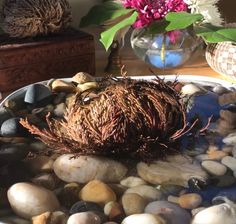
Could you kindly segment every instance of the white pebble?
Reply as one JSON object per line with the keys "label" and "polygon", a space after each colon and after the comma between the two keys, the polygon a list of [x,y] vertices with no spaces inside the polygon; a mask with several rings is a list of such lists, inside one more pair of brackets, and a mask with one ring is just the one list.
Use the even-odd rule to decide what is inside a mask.
{"label": "white pebble", "polygon": [[135,215],[131,215],[127,217],[123,220],[121,224],[165,224],[166,222],[161,218],[157,216],[150,214],[133,214]]}
{"label": "white pebble", "polygon": [[67,224],[101,224],[101,220],[99,216],[92,212],[80,212],[82,213],[77,213],[70,216],[67,222]]}
{"label": "white pebble", "polygon": [[14,212],[21,217],[28,219],[32,218],[30,217],[36,216],[48,211],[54,211],[58,210],[60,206],[58,201],[56,197],[53,192],[41,187],[35,185],[30,183],[17,183],[10,187],[10,188],[7,193],[9,202]]}
{"label": "white pebble", "polygon": [[143,185],[147,184],[146,181],[145,181],[142,179],[138,177],[130,176],[126,178],[122,180],[121,180],[120,184],[129,188],[141,185]]}
{"label": "white pebble", "polygon": [[62,180],[69,183],[71,182],[86,183],[90,181],[95,179],[100,180],[106,183],[113,182],[119,182],[125,175],[128,169],[124,165],[116,161],[106,158],[102,157],[90,156],[81,156],[76,158],[72,158],[74,154],[66,154],[57,158],[54,164],[54,171],[57,176]]}
{"label": "white pebble", "polygon": [[236,170],[236,158],[230,156],[226,156],[221,160],[222,161],[220,162],[229,168],[234,171]]}
{"label": "white pebble", "polygon": [[224,175],[227,171],[227,167],[224,165],[218,162],[214,161],[206,160],[201,163],[202,167],[210,174],[218,176],[220,176]]}

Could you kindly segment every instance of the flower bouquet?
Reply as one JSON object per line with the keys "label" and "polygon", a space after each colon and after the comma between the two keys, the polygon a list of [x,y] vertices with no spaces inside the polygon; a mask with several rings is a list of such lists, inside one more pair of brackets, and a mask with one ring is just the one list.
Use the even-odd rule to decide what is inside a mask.
{"label": "flower bouquet", "polygon": [[[142,37],[148,34],[148,38],[142,40],[141,47],[150,40],[155,35],[162,35],[156,37],[155,42],[150,43],[156,47],[158,44],[159,58],[159,65],[155,67],[165,67],[165,63],[163,62],[168,54],[168,49],[176,52],[169,58],[169,62],[173,63],[173,60],[176,64],[171,66],[174,67],[180,65],[187,60],[187,59],[199,44],[199,39],[203,39],[207,43],[216,43],[226,41],[236,42],[236,28],[227,27],[223,27],[223,21],[216,5],[219,0],[132,0],[105,0],[100,4],[95,6],[89,11],[87,15],[82,18],[80,25],[83,27],[94,24],[97,25],[101,25],[105,27],[105,31],[101,33],[101,37],[100,40],[107,51],[114,40],[123,40],[125,34],[128,30],[131,27],[142,32]],[[148,62],[155,65],[152,61],[157,59],[148,58],[149,62],[142,57],[137,51],[136,55]],[[187,30],[193,38],[185,39],[185,34],[182,30]],[[132,47],[136,50],[134,41],[131,40]],[[184,48],[180,54],[181,50],[177,49],[180,46]],[[173,46],[169,47],[168,44],[172,44]]]}

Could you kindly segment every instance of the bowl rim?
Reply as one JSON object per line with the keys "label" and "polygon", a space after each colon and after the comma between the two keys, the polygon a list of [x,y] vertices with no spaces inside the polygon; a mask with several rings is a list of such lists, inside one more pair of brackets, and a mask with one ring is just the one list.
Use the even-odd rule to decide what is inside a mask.
{"label": "bowl rim", "polygon": [[[206,76],[190,75],[161,75],[157,77],[165,80],[166,81],[173,81],[177,79],[178,81],[183,82],[194,83],[206,85],[210,85],[215,86],[220,85],[226,88],[236,88],[236,84],[232,82],[218,78],[210,77]],[[7,100],[13,99],[21,95],[25,91],[26,91],[28,87],[34,84],[47,84],[50,80],[55,79],[57,79],[65,81],[72,81],[72,78],[52,78],[52,79],[36,82],[22,87],[14,91],[8,95],[1,101],[0,106],[1,108]],[[153,75],[149,75],[147,76],[130,76],[128,77],[132,79],[143,80],[152,80],[156,78],[157,76]],[[95,77],[96,81],[104,77]],[[122,78],[119,76],[117,76],[117,78]]]}

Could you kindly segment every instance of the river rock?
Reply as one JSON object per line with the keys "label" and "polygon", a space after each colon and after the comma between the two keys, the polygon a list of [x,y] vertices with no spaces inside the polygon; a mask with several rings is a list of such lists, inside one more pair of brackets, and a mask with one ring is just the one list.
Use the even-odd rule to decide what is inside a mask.
{"label": "river rock", "polygon": [[221,95],[230,91],[230,90],[226,88],[221,85],[218,85],[214,86],[212,90],[214,91],[212,92],[218,93],[216,94]]}
{"label": "river rock", "polygon": [[184,157],[180,155],[175,155],[177,156],[169,156],[163,161],[159,160],[149,164],[142,162],[138,163],[137,166],[137,170],[140,177],[148,182],[152,184],[162,184],[166,183],[175,185],[179,185],[184,187],[188,187],[188,180],[193,177],[194,177],[203,181],[203,182],[207,180],[208,176],[206,172],[202,169],[200,165],[193,163],[192,159],[186,156]]}
{"label": "river rock", "polygon": [[101,221],[99,216],[92,212],[80,212],[82,213],[77,213],[70,216],[67,222],[67,224],[101,224]]}
{"label": "river rock", "polygon": [[63,117],[64,114],[66,110],[66,104],[65,103],[61,103],[57,105],[56,106],[53,112],[55,116],[56,115],[58,117]]}
{"label": "river rock", "polygon": [[82,188],[83,187],[79,184],[75,183],[69,183],[65,185],[64,186],[62,189],[60,188],[58,193],[57,195],[59,199],[61,204],[67,208],[69,208],[79,200],[79,193]]}
{"label": "river rock", "polygon": [[27,132],[27,131],[19,122],[20,118],[13,117],[15,118],[11,118],[3,122],[1,126],[1,135],[5,137],[15,137],[26,136]]}
{"label": "river rock", "polygon": [[210,174],[218,176],[223,176],[227,171],[227,167],[224,165],[218,162],[214,161],[206,160],[201,163],[202,167]]}
{"label": "river rock", "polygon": [[31,224],[31,222],[27,220],[20,218],[14,215],[9,216],[5,217],[0,217],[0,223],[3,224]]}
{"label": "river rock", "polygon": [[236,169],[236,158],[229,156],[224,157],[221,161],[221,163],[228,167],[229,168],[233,171],[235,171]]}
{"label": "river rock", "polygon": [[54,171],[58,177],[62,180],[66,182],[70,182],[87,183],[92,180],[97,179],[107,183],[110,182],[118,182],[126,175],[127,169],[125,166],[118,162],[107,158],[91,156],[82,156],[72,159],[73,154],[66,154],[58,157],[54,163]]}
{"label": "river rock", "polygon": [[146,181],[145,181],[142,179],[138,177],[133,176],[129,176],[129,177],[124,178],[126,179],[121,180],[120,184],[129,188],[132,187],[138,186],[141,185],[145,185],[147,184]]}
{"label": "river rock", "polygon": [[55,211],[57,212],[46,212],[37,216],[32,217],[32,224],[66,224],[68,219],[68,217],[65,213],[60,211]]}
{"label": "river rock", "polygon": [[116,195],[108,185],[98,180],[94,180],[92,181],[91,181],[83,187],[79,194],[79,196],[81,200],[94,202],[99,204],[104,205],[108,202],[111,201],[116,201]]}
{"label": "river rock", "polygon": [[209,207],[199,212],[195,215],[193,219],[192,224],[221,224],[225,223],[230,224],[235,224],[236,217],[236,213],[235,211],[236,209],[235,204],[222,203],[222,204],[217,205]]}
{"label": "river rock", "polygon": [[161,191],[151,186],[147,185],[142,185],[134,187],[133,187],[126,190],[125,194],[128,193],[134,193],[139,195],[148,202],[158,200],[162,197],[162,195]]}
{"label": "river rock", "polygon": [[69,213],[72,214],[83,212],[94,211],[103,212],[103,210],[101,206],[96,203],[87,201],[79,201],[77,202],[73,205],[72,206]]}
{"label": "river rock", "polygon": [[123,209],[121,205],[121,204],[117,203],[119,202],[113,201],[111,201],[107,203],[106,204],[104,207],[104,214],[108,216],[110,221],[114,221],[120,223],[121,223],[121,221],[125,218],[125,214]]}
{"label": "river rock", "polygon": [[223,140],[223,144],[224,143],[227,145],[235,145],[236,143],[236,132],[232,133],[231,133],[224,138],[223,138],[222,142]]}
{"label": "river rock", "polygon": [[129,215],[136,214],[140,214],[144,212],[144,210],[145,206],[146,208],[147,202],[144,198],[137,194],[133,193],[128,193],[124,194],[121,200],[124,211],[127,216]]}
{"label": "river rock", "polygon": [[40,174],[30,180],[35,184],[38,185],[50,190],[54,190],[56,188],[60,181],[58,177],[54,174],[50,173],[44,173]]}
{"label": "river rock", "polygon": [[194,84],[190,84],[192,83],[188,84],[187,84],[182,87],[181,92],[183,95],[192,95],[206,92],[204,91],[198,86]]}
{"label": "river rock", "polygon": [[131,215],[127,217],[123,220],[121,224],[168,224],[160,217],[155,215],[149,214],[133,214],[135,215]]}
{"label": "river rock", "polygon": [[58,201],[54,193],[44,188],[36,186],[36,185],[29,183],[17,183],[10,187],[8,191],[8,199],[11,206],[14,212],[21,217],[28,219],[32,218],[30,217],[36,216],[48,211],[55,211],[60,208],[58,207],[60,206]]}
{"label": "river rock", "polygon": [[53,92],[59,92],[72,93],[76,92],[76,88],[72,83],[57,79],[53,81],[51,85],[51,87]]}
{"label": "river rock", "polygon": [[16,143],[14,144],[5,144],[1,145],[0,150],[0,163],[9,163],[17,161],[24,159],[27,155],[29,151],[29,147],[27,144],[23,143]]}
{"label": "river rock", "polygon": [[72,77],[72,81],[79,84],[83,84],[87,82],[91,82],[95,81],[95,78],[89,74],[85,72],[80,72],[78,73]]}
{"label": "river rock", "polygon": [[27,160],[26,163],[30,171],[34,174],[45,173],[54,171],[53,170],[53,165],[54,161],[51,157],[47,156],[38,156],[32,159]]}
{"label": "river rock", "polygon": [[48,87],[42,84],[31,84],[27,89],[26,94],[25,92],[24,102],[31,104],[37,105],[37,106],[41,105],[45,105],[49,102],[52,97],[52,93]]}
{"label": "river rock", "polygon": [[191,215],[186,210],[182,208],[178,205],[167,201],[155,201],[148,204],[145,209],[145,213],[151,213],[149,214],[159,215],[165,219],[166,220],[168,220],[167,224],[190,224],[191,220]]}
{"label": "river rock", "polygon": [[12,117],[12,113],[11,112],[8,108],[4,107],[1,107],[0,110],[0,126],[1,126],[3,122],[11,118]]}
{"label": "river rock", "polygon": [[194,209],[200,206],[202,202],[202,198],[199,194],[195,193],[186,193],[188,194],[184,194],[179,197],[170,196],[168,197],[168,201],[177,203],[181,206],[180,207],[187,209]]}

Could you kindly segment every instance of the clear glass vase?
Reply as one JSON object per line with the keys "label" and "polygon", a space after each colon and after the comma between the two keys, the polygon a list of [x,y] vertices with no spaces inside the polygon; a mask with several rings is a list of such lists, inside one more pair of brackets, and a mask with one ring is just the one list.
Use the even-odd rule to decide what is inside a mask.
{"label": "clear glass vase", "polygon": [[[185,63],[192,55],[196,48],[201,42],[197,37],[193,35],[186,29],[182,30],[174,31],[175,33],[156,34],[156,35],[147,34],[145,28],[139,29],[134,29],[131,35],[131,45],[133,49],[135,54],[141,59],[146,62],[158,68],[164,69],[173,68],[177,67]],[[174,36],[174,42],[173,39],[173,34]]]}

